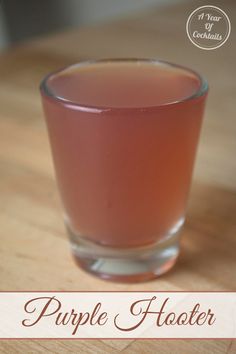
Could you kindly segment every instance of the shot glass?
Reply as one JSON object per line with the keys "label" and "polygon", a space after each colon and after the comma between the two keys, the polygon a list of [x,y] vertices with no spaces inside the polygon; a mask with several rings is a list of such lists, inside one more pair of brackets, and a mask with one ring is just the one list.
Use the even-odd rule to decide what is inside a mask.
{"label": "shot glass", "polygon": [[57,180],[63,206],[65,224],[69,235],[71,248],[76,261],[81,268],[102,278],[125,282],[143,281],[157,276],[169,270],[175,263],[179,253],[179,238],[181,228],[184,223],[187,201],[208,87],[207,82],[197,73],[187,68],[166,62],[148,59],[109,59],[83,62],[61,69],[45,77],[40,87]]}

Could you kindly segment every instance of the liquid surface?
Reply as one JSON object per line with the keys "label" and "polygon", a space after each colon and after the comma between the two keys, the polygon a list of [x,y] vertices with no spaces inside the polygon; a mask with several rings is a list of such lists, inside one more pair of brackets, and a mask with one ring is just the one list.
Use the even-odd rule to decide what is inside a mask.
{"label": "liquid surface", "polygon": [[59,75],[55,75],[50,78],[48,85],[53,95],[87,106],[104,107],[111,107],[109,108],[121,107],[125,108],[132,107],[142,107],[155,106],[183,100],[193,95],[199,89],[200,83],[198,78],[193,74],[183,69],[162,64],[157,65],[144,62],[111,62],[105,63],[102,62],[84,67],[82,66],[73,67],[62,71]]}

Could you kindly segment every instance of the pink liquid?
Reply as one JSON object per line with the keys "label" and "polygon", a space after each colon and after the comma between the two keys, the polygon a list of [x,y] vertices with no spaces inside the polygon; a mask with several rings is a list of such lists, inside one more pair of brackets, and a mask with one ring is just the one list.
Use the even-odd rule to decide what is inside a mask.
{"label": "pink liquid", "polygon": [[[82,108],[44,96],[43,99],[55,165],[56,173],[67,220],[73,232],[94,242],[115,247],[132,247],[154,243],[167,235],[184,216],[201,123],[205,96],[173,104],[169,103],[183,100],[195,93],[200,87],[199,79],[194,75],[182,69],[147,63],[111,62],[94,64],[67,69],[60,74],[51,77],[48,84],[53,94],[83,105]],[[83,106],[93,106],[97,109],[88,109]]]}

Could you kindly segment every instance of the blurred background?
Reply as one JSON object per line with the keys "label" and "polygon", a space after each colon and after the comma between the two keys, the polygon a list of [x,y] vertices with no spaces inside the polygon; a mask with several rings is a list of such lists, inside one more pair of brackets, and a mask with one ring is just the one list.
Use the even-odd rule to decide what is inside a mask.
{"label": "blurred background", "polygon": [[38,36],[66,29],[67,28],[95,24],[99,22],[109,20],[115,17],[123,16],[127,14],[142,10],[148,7],[162,5],[168,3],[175,3],[179,0],[0,0],[0,49],[3,49],[15,43]]}

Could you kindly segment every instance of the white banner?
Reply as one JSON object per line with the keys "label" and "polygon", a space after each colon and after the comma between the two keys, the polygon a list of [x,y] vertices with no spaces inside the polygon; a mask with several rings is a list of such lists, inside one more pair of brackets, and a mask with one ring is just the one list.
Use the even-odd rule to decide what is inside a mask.
{"label": "white banner", "polygon": [[82,338],[86,339],[97,338],[107,339],[124,338],[220,338],[232,339],[236,337],[236,292],[0,292],[0,339],[15,338],[52,338],[73,339]]}

